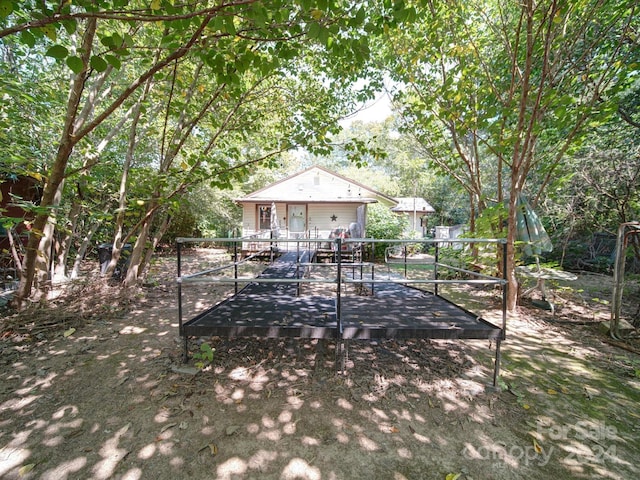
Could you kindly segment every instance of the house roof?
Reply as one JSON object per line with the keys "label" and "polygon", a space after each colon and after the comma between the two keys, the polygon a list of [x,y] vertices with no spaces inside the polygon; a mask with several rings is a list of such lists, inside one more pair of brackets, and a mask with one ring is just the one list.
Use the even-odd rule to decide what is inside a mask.
{"label": "house roof", "polygon": [[276,182],[236,200],[239,203],[284,202],[329,203],[375,203],[380,201],[394,205],[398,202],[394,199],[352,179],[343,176],[319,166],[314,166]]}
{"label": "house roof", "polygon": [[414,212],[424,214],[431,213],[435,213],[435,209],[423,198],[417,197],[402,197],[394,199],[397,201],[397,205],[390,210],[397,212]]}

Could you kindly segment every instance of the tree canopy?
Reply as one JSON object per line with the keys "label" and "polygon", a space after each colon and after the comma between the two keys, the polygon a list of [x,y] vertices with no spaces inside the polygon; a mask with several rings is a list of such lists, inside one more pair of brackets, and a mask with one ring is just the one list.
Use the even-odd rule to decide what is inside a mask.
{"label": "tree canopy", "polygon": [[[264,162],[291,148],[305,147],[313,151],[326,151],[325,137],[337,128],[337,121],[356,99],[365,97],[376,88],[375,73],[368,72],[368,35],[381,28],[381,13],[365,15],[364,5],[343,1],[309,2],[253,1],[176,3],[172,1],[128,2],[115,0],[95,2],[2,2],[0,33],[6,60],[1,81],[11,89],[16,79],[47,77],[44,88],[34,81],[31,96],[46,96],[48,113],[40,116],[49,130],[38,135],[21,134],[24,141],[10,166],[45,178],[42,200],[34,214],[18,300],[29,297],[35,276],[40,290],[45,288],[49,271],[51,243],[66,191],[78,189],[67,185],[72,181],[83,185],[92,181],[91,172],[96,165],[110,162],[121,172],[116,203],[104,207],[116,211],[115,262],[123,242],[136,238],[127,282],[135,282],[155,219],[163,230],[169,218],[168,203],[202,181],[225,189],[244,177],[254,163]],[[136,192],[130,190],[131,165],[146,169],[144,187]],[[126,233],[123,229],[123,214],[139,218]],[[50,150],[33,157],[34,144],[45,143]],[[370,77],[370,82],[359,90],[352,88],[357,78]],[[3,136],[12,143],[16,137]]]}
{"label": "tree canopy", "polygon": [[576,152],[590,129],[605,122],[619,110],[621,94],[629,89],[638,75],[638,15],[636,2],[588,0],[572,2],[526,0],[519,3],[496,0],[483,2],[426,2],[417,15],[421,20],[391,34],[383,59],[389,59],[389,74],[405,87],[399,95],[405,131],[410,132],[434,166],[455,179],[468,194],[472,232],[474,219],[492,204],[507,202],[508,271],[510,308],[515,308],[517,284],[514,272],[515,261],[517,197],[528,188],[536,201],[562,169],[567,155]]}
{"label": "tree canopy", "polygon": [[[255,180],[260,169],[296,164],[289,153],[303,150],[320,162],[327,157],[341,168],[368,167],[372,180],[394,179],[374,186],[392,195],[411,194],[428,198],[438,209],[440,222],[469,222],[472,233],[488,224],[494,236],[507,235],[510,306],[514,307],[517,284],[514,274],[519,240],[515,237],[516,199],[522,192],[554,216],[555,232],[570,232],[590,223],[590,216],[610,225],[637,215],[640,29],[638,7],[633,0],[456,1],[245,0],[176,2],[172,0],[132,1],[119,0],[44,2],[0,0],[0,119],[0,174],[25,175],[42,182],[42,200],[29,206],[29,230],[17,302],[44,295],[52,279],[71,277],[94,236],[114,246],[107,276],[115,269],[124,245],[131,244],[130,266],[124,284],[138,283],[157,244],[181,224],[183,228],[233,231],[232,191]],[[380,125],[354,123],[343,132],[338,121],[383,88],[385,79],[392,84],[395,117]],[[214,225],[197,212],[204,199],[217,205]]]}

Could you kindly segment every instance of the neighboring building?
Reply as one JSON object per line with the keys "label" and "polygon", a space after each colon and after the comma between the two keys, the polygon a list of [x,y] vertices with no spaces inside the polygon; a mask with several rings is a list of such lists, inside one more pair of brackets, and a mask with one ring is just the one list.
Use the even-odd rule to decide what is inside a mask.
{"label": "neighboring building", "polygon": [[[17,274],[17,270],[14,260],[14,251],[12,251],[12,239],[16,255],[21,260],[24,249],[28,239],[25,221],[33,218],[33,214],[23,209],[19,202],[31,203],[37,205],[40,200],[42,184],[32,177],[2,172],[0,176],[0,217],[4,217],[0,223],[0,291],[6,287],[8,278],[15,279]],[[9,232],[6,227],[12,228]]]}
{"label": "neighboring building", "polygon": [[417,233],[420,238],[426,236],[426,228],[427,224],[426,217],[427,215],[435,213],[435,209],[425,200],[419,197],[402,197],[394,199],[398,202],[397,205],[391,208],[392,211],[407,217],[409,226],[406,234],[416,236]]}
{"label": "neighboring building", "polygon": [[[33,217],[32,213],[24,210],[20,203],[38,205],[40,201],[40,197],[42,193],[42,183],[31,177],[9,173],[0,173],[0,214],[7,219],[13,219],[9,223],[15,225],[13,234],[26,237],[24,220],[29,220]],[[4,222],[0,222],[0,243],[2,250],[6,249],[5,241],[8,233],[5,228]]]}
{"label": "neighboring building", "polygon": [[[466,229],[466,225],[462,224],[451,226],[435,226],[435,239],[456,239],[462,237],[464,234]],[[443,242],[439,242],[439,246],[452,246],[455,248],[461,248],[462,245],[458,243]]]}
{"label": "neighboring building", "polygon": [[273,237],[290,239],[309,238],[329,238],[337,231],[351,231],[351,237],[366,238],[366,220],[367,204],[380,203],[391,208],[399,204],[395,199],[362,184],[318,166],[314,166],[270,185],[236,200],[243,208],[242,237],[255,240],[246,244],[242,249],[251,251],[261,248],[258,241]]}

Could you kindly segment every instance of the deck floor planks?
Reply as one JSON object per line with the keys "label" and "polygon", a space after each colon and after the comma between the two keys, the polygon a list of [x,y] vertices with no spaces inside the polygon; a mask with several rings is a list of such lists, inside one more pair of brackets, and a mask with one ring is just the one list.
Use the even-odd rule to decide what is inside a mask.
{"label": "deck floor planks", "polygon": [[[440,296],[396,283],[374,284],[374,296],[341,295],[340,312],[342,319],[341,338],[352,339],[408,338],[458,339],[503,339],[502,329]],[[184,335],[205,336],[211,335],[230,336],[290,337],[309,338],[338,338],[337,305],[336,295],[296,295],[296,283],[250,283],[237,293],[183,324]],[[296,269],[297,253],[288,252],[262,272],[259,278],[295,278],[302,270]]]}

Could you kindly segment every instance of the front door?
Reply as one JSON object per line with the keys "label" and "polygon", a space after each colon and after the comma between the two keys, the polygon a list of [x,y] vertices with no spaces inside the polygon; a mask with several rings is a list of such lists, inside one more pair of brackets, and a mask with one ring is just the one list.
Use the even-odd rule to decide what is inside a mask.
{"label": "front door", "polygon": [[289,238],[305,238],[306,222],[306,205],[288,205],[287,221],[289,233]]}

